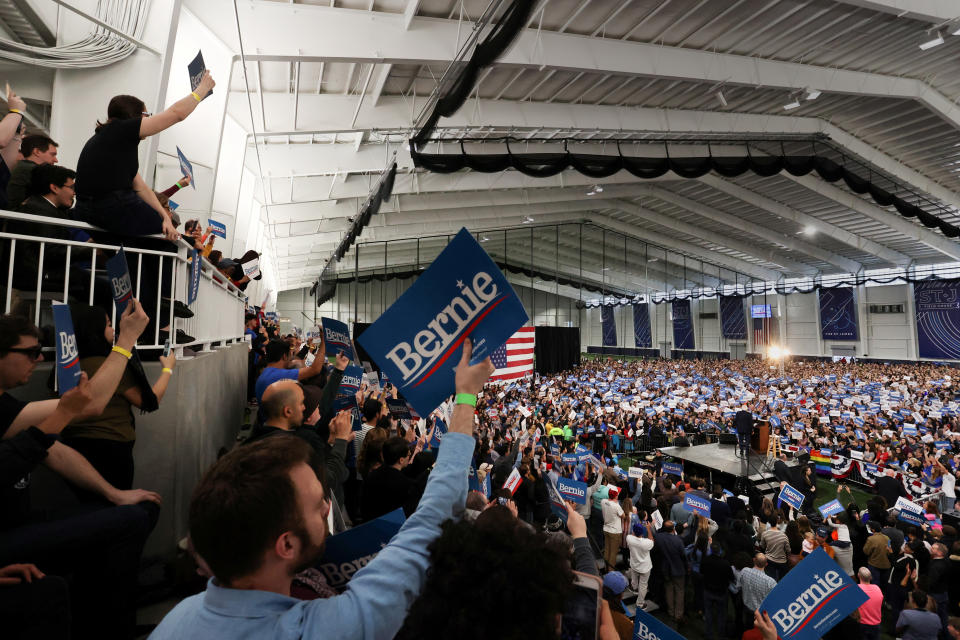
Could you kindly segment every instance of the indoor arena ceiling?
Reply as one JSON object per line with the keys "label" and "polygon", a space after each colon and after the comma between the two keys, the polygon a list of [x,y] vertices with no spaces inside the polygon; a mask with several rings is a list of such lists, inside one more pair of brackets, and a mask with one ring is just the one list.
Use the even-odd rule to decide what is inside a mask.
{"label": "indoor arena ceiling", "polygon": [[[675,173],[644,181],[624,171],[598,181],[571,170],[549,178],[530,178],[514,170],[489,175],[465,170],[447,175],[414,170],[406,142],[426,101],[488,4],[488,0],[415,0],[237,1],[239,29],[210,3],[197,0],[186,4],[237,52],[242,44],[247,74],[238,60],[231,73],[228,112],[249,133],[246,168],[262,177],[263,195],[281,289],[313,284],[385,166],[394,158],[399,166],[393,196],[359,237],[358,243],[443,236],[464,226],[500,241],[509,256],[509,236],[496,231],[582,221],[682,254],[692,267],[699,260],[755,278],[778,278],[960,260],[960,244],[937,231],[817,175],[679,178]],[[504,143],[489,139],[512,137],[512,152],[562,151],[562,139],[579,152],[618,154],[643,156],[726,155],[796,153],[825,155],[951,224],[960,224],[960,34],[960,5],[952,0],[541,0],[514,45],[480,75],[471,96],[454,117],[441,119],[426,152],[460,152],[459,139],[471,138],[468,151],[503,153]],[[579,272],[603,277],[606,255],[581,250],[580,227],[571,224],[552,231],[557,253],[533,259],[569,266],[576,253]],[[415,261],[400,242],[383,257],[356,261],[353,250],[340,262],[340,270],[409,268]],[[646,267],[622,263],[624,290],[634,289],[630,274]],[[422,239],[423,256],[445,239]],[[942,36],[942,45],[920,48]],[[363,259],[374,250],[362,243]]]}

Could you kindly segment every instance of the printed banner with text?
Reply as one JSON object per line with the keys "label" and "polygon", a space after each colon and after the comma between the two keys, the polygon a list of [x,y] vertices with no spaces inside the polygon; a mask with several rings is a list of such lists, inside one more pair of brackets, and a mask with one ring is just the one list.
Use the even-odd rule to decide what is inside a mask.
{"label": "printed banner with text", "polygon": [[836,289],[822,289],[818,291],[819,298],[821,329],[821,337],[825,340],[858,340],[857,321],[857,311],[852,288],[838,288]]}
{"label": "printed banner with text", "polygon": [[330,587],[341,593],[353,575],[371,562],[401,528],[405,521],[403,510],[399,508],[383,516],[327,538],[323,557],[317,567],[325,576]]}
{"label": "printed banner with text", "polygon": [[938,359],[960,359],[960,279],[925,281],[914,283],[914,294],[919,357]]}
{"label": "printed banner with text", "polygon": [[529,319],[515,292],[502,273],[466,228],[461,230],[433,263],[397,301],[360,335],[358,341],[420,415],[428,415],[454,391],[454,369],[459,361],[464,339],[469,335],[473,344],[472,362],[476,363],[488,357]]}

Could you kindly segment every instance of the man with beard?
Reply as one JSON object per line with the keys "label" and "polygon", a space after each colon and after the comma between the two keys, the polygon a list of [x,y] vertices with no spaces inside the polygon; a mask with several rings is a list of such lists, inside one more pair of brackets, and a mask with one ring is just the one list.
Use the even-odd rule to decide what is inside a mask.
{"label": "man with beard", "polygon": [[195,548],[213,573],[205,592],[186,599],[168,614],[151,637],[156,640],[188,638],[217,639],[288,637],[307,638],[392,638],[400,628],[407,611],[424,584],[429,561],[428,546],[441,533],[441,522],[452,517],[455,506],[464,506],[467,490],[467,472],[474,450],[473,426],[476,397],[494,369],[489,358],[471,367],[472,343],[467,339],[455,375],[456,402],[453,417],[418,508],[386,547],[350,580],[343,595],[304,602],[289,596],[292,576],[319,560],[327,533],[328,497],[315,469],[313,450],[302,439],[282,434],[238,448],[221,458],[205,475],[193,495],[189,515],[190,535]]}

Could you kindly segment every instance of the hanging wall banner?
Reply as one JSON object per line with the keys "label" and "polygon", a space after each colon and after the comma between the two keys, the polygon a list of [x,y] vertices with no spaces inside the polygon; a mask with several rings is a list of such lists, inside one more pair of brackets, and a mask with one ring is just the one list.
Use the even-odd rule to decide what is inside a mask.
{"label": "hanging wall banner", "polygon": [[675,349],[695,349],[695,342],[690,302],[689,300],[676,300],[672,302],[674,345]]}
{"label": "hanging wall banner", "polygon": [[837,289],[822,289],[818,292],[820,309],[821,335],[823,340],[858,340],[857,323],[857,311],[852,288],[839,288]]}
{"label": "hanging wall banner", "polygon": [[608,306],[602,306],[601,311],[602,337],[602,346],[617,346],[617,337],[616,324],[614,316],[613,308]]}
{"label": "hanging wall banner", "polygon": [[726,339],[745,340],[747,336],[746,325],[746,318],[743,303],[743,299],[738,297],[719,297],[722,333],[722,337]]}
{"label": "hanging wall banner", "polygon": [[635,347],[640,348],[648,348],[652,347],[652,340],[650,323],[649,308],[647,303],[633,305],[633,317],[635,340]]}
{"label": "hanging wall banner", "polygon": [[960,279],[917,282],[914,286],[914,292],[918,341],[918,354],[920,358],[953,359],[960,359]]}

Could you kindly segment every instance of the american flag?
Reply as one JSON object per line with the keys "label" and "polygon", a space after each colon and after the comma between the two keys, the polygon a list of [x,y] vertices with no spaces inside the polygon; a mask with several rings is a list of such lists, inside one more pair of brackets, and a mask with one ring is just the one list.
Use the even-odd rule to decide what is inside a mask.
{"label": "american flag", "polygon": [[535,327],[523,327],[510,337],[507,342],[491,354],[491,360],[496,369],[489,380],[496,381],[514,380],[533,373],[533,365],[535,338]]}
{"label": "american flag", "polygon": [[770,338],[772,334],[772,318],[753,318],[754,340],[754,347],[765,346],[770,342]]}

